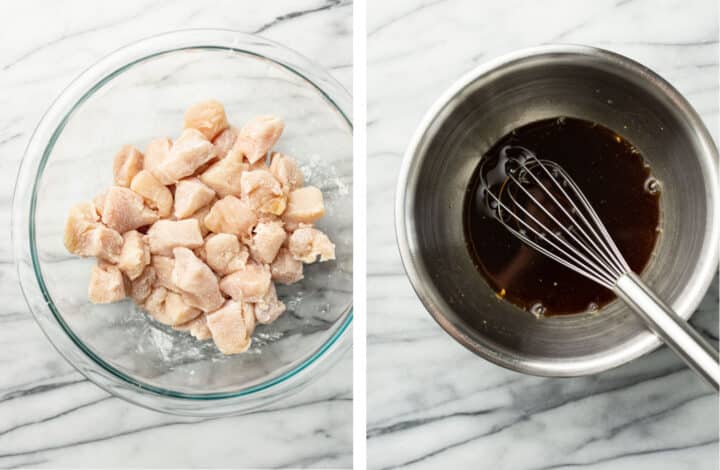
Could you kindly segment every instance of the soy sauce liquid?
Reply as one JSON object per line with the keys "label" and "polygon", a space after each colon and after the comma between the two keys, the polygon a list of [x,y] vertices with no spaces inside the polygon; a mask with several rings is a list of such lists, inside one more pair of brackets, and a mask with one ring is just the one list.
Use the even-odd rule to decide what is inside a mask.
{"label": "soy sauce liquid", "polygon": [[634,272],[641,273],[650,259],[659,233],[660,209],[659,185],[652,176],[650,167],[632,144],[613,131],[595,123],[573,118],[553,118],[532,123],[519,128],[505,136],[484,155],[471,180],[464,202],[464,229],[467,246],[475,265],[498,296],[536,315],[562,315],[597,310],[616,298],[613,293],[526,246],[506,230],[487,210],[481,189],[482,172],[497,166],[505,146],[522,146],[533,152],[538,158],[554,161],[565,169],[588,199]]}

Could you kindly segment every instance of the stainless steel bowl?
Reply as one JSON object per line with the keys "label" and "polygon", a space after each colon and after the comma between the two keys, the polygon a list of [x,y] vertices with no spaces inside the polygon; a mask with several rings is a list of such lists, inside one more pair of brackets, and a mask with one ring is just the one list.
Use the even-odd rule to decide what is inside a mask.
{"label": "stainless steel bowl", "polygon": [[507,302],[498,300],[472,263],[465,244],[462,219],[463,199],[470,178],[481,156],[501,137],[515,128],[537,120],[559,116],[576,117],[600,123],[628,138],[645,156],[662,185],[662,232],[653,258],[641,277],[684,318],[688,318],[699,304],[717,268],[720,225],[718,214],[717,149],[700,118],[679,92],[652,71],[622,56],[588,46],[541,46],[513,53],[474,69],[444,93],[426,114],[410,143],[403,162],[396,195],[396,229],[401,256],[410,281],[430,314],[450,335],[472,351],[504,367],[526,373],[548,376],[575,376],[600,372],[627,362],[656,348],[660,342],[633,313],[617,300],[598,312],[538,320]]}

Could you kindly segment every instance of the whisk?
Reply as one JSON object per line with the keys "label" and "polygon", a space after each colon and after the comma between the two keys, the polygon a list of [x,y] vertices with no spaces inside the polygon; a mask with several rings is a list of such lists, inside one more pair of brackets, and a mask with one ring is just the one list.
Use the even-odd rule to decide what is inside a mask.
{"label": "whisk", "polygon": [[717,390],[720,385],[720,366],[717,352],[684,320],[647,287],[631,269],[592,206],[580,189],[563,168],[551,161],[541,159],[524,147],[515,146],[503,149],[499,170],[502,178],[491,185],[483,178],[483,196],[488,208],[496,219],[516,237],[529,246],[566,267],[611,290],[642,318],[650,329],[671,348],[693,369],[702,376]]}

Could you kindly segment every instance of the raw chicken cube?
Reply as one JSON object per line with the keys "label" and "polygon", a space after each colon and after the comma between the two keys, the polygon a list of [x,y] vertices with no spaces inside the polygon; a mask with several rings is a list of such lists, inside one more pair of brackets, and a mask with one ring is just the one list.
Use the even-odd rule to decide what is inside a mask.
{"label": "raw chicken cube", "polygon": [[175,292],[181,292],[179,288],[174,283],[172,279],[172,273],[175,265],[175,261],[172,257],[164,256],[151,256],[151,266],[155,272],[155,282],[157,286],[160,286]]}
{"label": "raw chicken cube", "polygon": [[204,241],[201,233],[199,224],[196,219],[192,218],[178,221],[166,220],[160,220],[151,226],[147,233],[151,254],[170,255],[175,247],[181,247],[196,248],[203,245]]}
{"label": "raw chicken cube", "polygon": [[181,179],[191,175],[203,164],[215,158],[215,151],[211,142],[199,131],[195,129],[185,129],[181,135],[174,143],[167,157],[154,168],[153,173],[164,185],[174,184]]}
{"label": "raw chicken cube", "polygon": [[237,354],[245,351],[251,346],[251,332],[254,327],[254,317],[249,313],[244,312],[241,302],[228,300],[221,308],[207,315],[207,325],[211,332],[214,341],[219,350],[225,354]]}
{"label": "raw chicken cube", "polygon": [[218,158],[224,158],[232,148],[237,138],[239,131],[236,127],[230,126],[223,131],[214,138],[212,142],[215,147],[216,153]]}
{"label": "raw chicken cube", "polygon": [[195,318],[185,323],[173,326],[173,328],[179,331],[187,331],[194,337],[199,340],[211,339],[212,334],[207,325],[206,314],[202,314]]}
{"label": "raw chicken cube", "polygon": [[100,217],[95,206],[94,202],[81,202],[70,208],[68,220],[73,219],[79,221],[84,221],[90,223],[96,223],[100,221]]}
{"label": "raw chicken cube", "polygon": [[98,223],[95,228],[87,232],[83,245],[85,256],[93,256],[114,263],[117,261],[122,249],[123,241],[122,236],[117,232]]}
{"label": "raw chicken cube", "polygon": [[143,169],[144,161],[143,155],[138,149],[131,145],[124,145],[116,155],[114,159],[113,170],[114,181],[116,185],[124,187],[129,187],[134,176]]}
{"label": "raw chicken cube", "polygon": [[233,196],[227,196],[215,203],[206,217],[204,221],[206,227],[211,231],[215,233],[228,233],[235,234],[239,236],[246,236],[250,234],[252,229],[257,224],[257,217],[250,207],[244,202]]}
{"label": "raw chicken cube", "polygon": [[163,287],[158,286],[154,288],[146,298],[144,302],[143,307],[153,318],[162,323],[167,324],[167,320],[165,316],[165,302],[169,291]]}
{"label": "raw chicken cube", "polygon": [[148,266],[143,271],[140,276],[130,282],[130,296],[135,303],[140,304],[144,302],[151,292],[156,281],[156,271],[152,266]]}
{"label": "raw chicken cube", "polygon": [[168,156],[172,147],[172,142],[169,138],[165,137],[152,140],[146,148],[144,159],[144,169],[151,172],[155,176],[155,171],[159,164],[163,162]]}
{"label": "raw chicken cube", "polygon": [[268,266],[255,263],[248,263],[244,268],[224,277],[220,282],[220,289],[226,294],[234,299],[239,301],[254,302],[260,301],[264,297],[271,285],[271,274]]}
{"label": "raw chicken cube", "polygon": [[195,307],[199,308],[205,312],[210,312],[220,307],[225,300],[220,292],[217,278],[213,272],[208,266],[195,256],[193,252],[186,248],[180,247],[173,250],[175,264],[172,274],[172,282],[183,292],[185,301]]}
{"label": "raw chicken cube", "polygon": [[81,256],[94,256],[115,262],[120,253],[123,244],[121,235],[114,230],[108,228],[99,223],[95,207],[92,203],[81,203],[71,208],[66,222],[64,236],[64,243],[69,252]]}
{"label": "raw chicken cube", "polygon": [[123,236],[123,244],[119,259],[117,264],[119,269],[124,272],[131,281],[139,277],[143,272],[145,268],[150,262],[150,250],[145,240],[145,236],[137,231],[134,230],[126,232]]}
{"label": "raw chicken cube", "polygon": [[121,234],[137,228],[152,224],[158,220],[158,214],[144,205],[143,198],[131,190],[123,187],[114,186],[108,190],[104,200],[104,206],[102,210],[102,220],[104,224]]}
{"label": "raw chicken cube", "polygon": [[255,118],[242,127],[239,133],[232,151],[242,153],[250,163],[254,163],[259,160],[265,157],[267,153],[277,142],[284,128],[283,122],[279,119],[273,116],[261,116]]}
{"label": "raw chicken cube", "polygon": [[257,322],[263,324],[269,324],[275,321],[286,309],[284,303],[278,300],[275,287],[271,284],[270,288],[264,297],[260,301],[255,304],[254,313]]}
{"label": "raw chicken cube", "polygon": [[265,170],[255,170],[246,172],[241,175],[241,181],[242,199],[257,211],[276,215],[280,215],[285,211],[287,199],[281,185],[269,171]]}
{"label": "raw chicken cube", "polygon": [[242,160],[242,155],[237,155],[229,154],[227,157],[213,164],[199,176],[200,180],[214,190],[221,198],[230,195],[241,196],[241,175],[249,169],[249,165]]}
{"label": "raw chicken cube", "polygon": [[126,295],[124,280],[121,271],[114,265],[101,261],[92,269],[88,292],[89,299],[92,303],[99,304],[111,303],[124,299]]}
{"label": "raw chicken cube", "polygon": [[303,266],[302,262],[295,259],[287,248],[282,247],[279,251],[277,256],[271,265],[271,272],[272,280],[278,282],[285,284],[291,284],[303,279]]}
{"label": "raw chicken cube", "polygon": [[171,191],[164,185],[148,170],[142,170],[134,177],[130,185],[130,189],[141,196],[150,208],[157,210],[160,217],[163,218],[170,216],[173,204],[173,196]]}
{"label": "raw chicken cube", "polygon": [[86,240],[88,232],[95,228],[98,224],[99,219],[93,204],[85,202],[77,204],[70,209],[65,225],[64,238],[64,245],[71,253],[83,256],[93,256],[85,253],[87,242]]}
{"label": "raw chicken cube", "polygon": [[164,323],[172,326],[182,324],[192,320],[199,316],[202,313],[199,309],[187,304],[181,295],[174,292],[168,292],[165,300],[164,311]]}
{"label": "raw chicken cube", "polygon": [[281,183],[283,190],[287,193],[295,189],[302,187],[304,183],[304,177],[295,160],[281,153],[275,152],[272,156],[270,167],[270,171],[277,180]]}
{"label": "raw chicken cube", "polygon": [[209,140],[213,139],[221,132],[228,127],[226,115],[223,105],[215,100],[208,100],[191,106],[185,113],[184,118],[184,127],[198,130]]}
{"label": "raw chicken cube", "polygon": [[271,264],[277,255],[280,248],[283,244],[287,236],[282,223],[278,222],[272,222],[260,223],[255,227],[250,247],[250,251],[253,259],[260,263]]}
{"label": "raw chicken cube", "polygon": [[244,268],[246,264],[249,255],[247,247],[241,244],[236,235],[225,233],[220,233],[208,237],[204,245],[205,257],[207,263],[216,273],[224,275]]}
{"label": "raw chicken cube", "polygon": [[307,186],[292,191],[288,194],[287,207],[282,216],[284,221],[292,223],[306,223],[311,224],[323,217],[325,212],[322,193],[319,189],[313,186]]}
{"label": "raw chicken cube", "polygon": [[289,238],[288,249],[295,259],[307,263],[314,263],[319,255],[321,262],[335,259],[335,246],[324,233],[317,229],[310,227],[301,227],[294,231]]}
{"label": "raw chicken cube", "polygon": [[186,178],[178,182],[175,189],[175,218],[182,219],[188,217],[194,213],[199,209],[209,204],[215,196],[215,191],[204,184],[197,178]]}

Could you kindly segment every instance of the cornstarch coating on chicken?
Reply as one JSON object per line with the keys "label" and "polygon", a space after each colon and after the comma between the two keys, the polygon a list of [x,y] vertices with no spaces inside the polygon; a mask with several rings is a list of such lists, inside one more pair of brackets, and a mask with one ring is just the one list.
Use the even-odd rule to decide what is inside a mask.
{"label": "cornstarch coating on chicken", "polygon": [[259,116],[236,128],[229,123],[223,105],[214,99],[189,106],[183,117],[183,128],[176,140],[161,136],[147,143],[144,153],[132,145],[125,145],[114,155],[112,167],[112,186],[89,201],[70,207],[63,241],[70,254],[98,259],[90,275],[88,298],[93,303],[102,304],[131,299],[154,320],[201,341],[212,339],[222,354],[238,354],[250,349],[256,325],[272,323],[285,312],[286,306],[278,296],[274,283],[292,284],[303,279],[303,264],[335,260],[335,246],[327,235],[312,225],[325,215],[323,195],[318,187],[304,186],[305,178],[296,160],[285,154],[273,150],[284,129],[283,121],[273,116]]}

